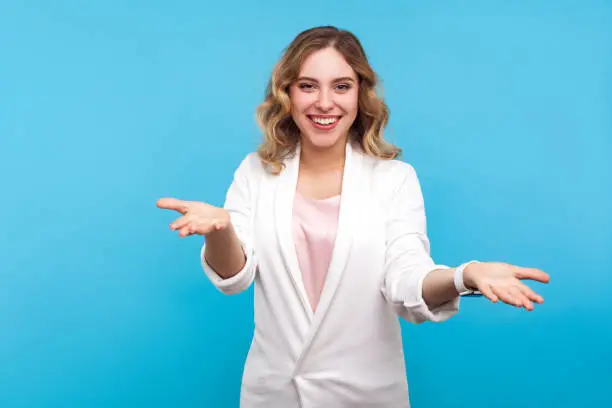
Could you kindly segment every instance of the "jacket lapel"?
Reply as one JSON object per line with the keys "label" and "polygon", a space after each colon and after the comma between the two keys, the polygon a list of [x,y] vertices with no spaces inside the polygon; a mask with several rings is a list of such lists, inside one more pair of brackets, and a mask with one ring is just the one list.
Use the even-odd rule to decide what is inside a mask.
{"label": "jacket lapel", "polygon": [[360,191],[361,172],[363,167],[362,156],[349,142],[346,148],[346,156],[343,177],[341,199],[338,223],[338,227],[330,264],[319,303],[313,317],[312,323],[307,334],[300,359],[295,369],[299,369],[300,362],[306,354],[311,345],[312,341],[333,301],[338,288],[340,286],[351,250],[355,229],[358,223],[359,205],[362,201],[359,195]]}
{"label": "jacket lapel", "polygon": [[332,302],[336,291],[341,282],[341,280],[349,256],[354,234],[353,230],[358,220],[356,214],[356,210],[360,201],[356,195],[359,191],[359,173],[361,166],[360,156],[354,153],[351,145],[347,144],[346,158],[342,184],[342,189],[337,232],[330,264],[321,296],[315,315],[314,325],[320,323]]}
{"label": "jacket lapel", "polygon": [[299,144],[294,156],[285,161],[285,167],[278,176],[276,187],[274,204],[275,224],[278,241],[286,269],[289,274],[293,284],[294,289],[301,302],[303,308],[309,319],[312,320],[313,314],[304,285],[295,247],[293,236],[293,206],[297,185],[299,166],[300,148]]}

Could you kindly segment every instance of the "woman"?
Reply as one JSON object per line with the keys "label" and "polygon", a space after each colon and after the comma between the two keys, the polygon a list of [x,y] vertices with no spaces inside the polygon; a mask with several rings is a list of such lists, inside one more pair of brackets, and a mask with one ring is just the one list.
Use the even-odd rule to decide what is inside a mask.
{"label": "woman", "polygon": [[236,171],[223,208],[170,198],[160,199],[157,206],[183,214],[170,225],[182,237],[194,234],[206,236],[200,257],[204,271],[218,289],[230,295],[246,290],[254,281],[255,301],[255,331],[243,375],[241,406],[249,408],[335,407],[409,407],[409,400],[398,316],[410,322],[443,321],[457,313],[462,292],[478,291],[492,302],[501,301],[530,311],[544,299],[520,281],[526,279],[548,282],[549,276],[540,270],[497,263],[468,262],[455,268],[435,264],[430,256],[422,193],[414,168],[396,159],[401,151],[383,140],[383,130],[388,120],[388,109],[376,93],[377,79],[356,36],[332,27],[317,27],[298,34],[274,69],[264,102],[257,111],[265,139],[259,150],[246,156]]}

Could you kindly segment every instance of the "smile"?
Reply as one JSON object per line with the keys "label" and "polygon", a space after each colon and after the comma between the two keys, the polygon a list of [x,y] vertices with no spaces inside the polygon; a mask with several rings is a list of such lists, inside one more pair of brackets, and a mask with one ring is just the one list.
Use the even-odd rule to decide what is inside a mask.
{"label": "smile", "polygon": [[307,115],[314,127],[318,129],[325,130],[330,130],[334,128],[340,120],[341,116],[327,116],[311,115]]}

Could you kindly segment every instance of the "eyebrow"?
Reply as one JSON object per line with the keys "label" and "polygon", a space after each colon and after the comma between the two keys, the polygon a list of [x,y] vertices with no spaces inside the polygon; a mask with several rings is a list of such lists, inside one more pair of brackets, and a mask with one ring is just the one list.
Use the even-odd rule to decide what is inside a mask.
{"label": "eyebrow", "polygon": [[[341,77],[333,80],[332,82],[339,82],[346,81],[355,82],[355,79],[350,77]],[[298,81],[302,81],[304,80],[318,83],[319,81],[313,78],[303,76],[298,78]]]}

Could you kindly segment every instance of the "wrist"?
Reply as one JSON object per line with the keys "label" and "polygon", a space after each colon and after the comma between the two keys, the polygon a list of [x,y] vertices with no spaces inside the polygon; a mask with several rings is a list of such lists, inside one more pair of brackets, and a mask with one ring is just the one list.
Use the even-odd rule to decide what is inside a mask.
{"label": "wrist", "polygon": [[477,261],[471,261],[462,264],[455,268],[453,276],[454,285],[455,289],[459,295],[467,295],[476,291],[477,289],[476,285],[473,278],[474,274],[473,269],[474,271],[473,264],[477,263]]}
{"label": "wrist", "polygon": [[475,291],[478,289],[477,286],[475,277],[476,277],[479,261],[472,261],[465,264],[463,271],[463,281],[464,285],[468,290]]}

